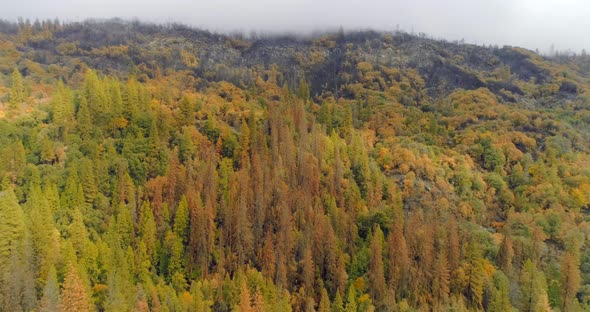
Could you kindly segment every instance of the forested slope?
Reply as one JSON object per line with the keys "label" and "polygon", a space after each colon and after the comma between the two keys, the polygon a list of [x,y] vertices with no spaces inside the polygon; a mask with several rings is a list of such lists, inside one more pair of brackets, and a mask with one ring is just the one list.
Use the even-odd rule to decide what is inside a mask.
{"label": "forested slope", "polygon": [[340,32],[308,37],[291,36],[252,38],[214,34],[178,25],[163,26],[113,20],[66,24],[50,21],[0,24],[0,311],[512,311],[582,311],[590,308],[590,250],[588,246],[590,197],[590,57],[584,56],[550,59],[516,47],[484,47],[448,42],[402,33]]}

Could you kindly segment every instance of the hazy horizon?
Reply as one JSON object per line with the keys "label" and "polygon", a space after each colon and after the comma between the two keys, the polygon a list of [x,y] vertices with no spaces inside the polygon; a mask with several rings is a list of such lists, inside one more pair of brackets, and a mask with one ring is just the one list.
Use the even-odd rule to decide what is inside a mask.
{"label": "hazy horizon", "polygon": [[407,32],[424,33],[431,37],[452,40],[464,40],[468,43],[492,45],[510,45],[548,52],[552,45],[560,51],[571,50],[577,52],[590,49],[590,38],[583,33],[590,27],[590,5],[581,0],[562,0],[557,6],[553,0],[512,0],[485,1],[453,0],[447,1],[419,0],[408,3],[400,1],[368,0],[360,2],[351,0],[289,1],[252,0],[248,1],[231,0],[209,1],[170,0],[165,2],[156,0],[139,0],[121,1],[111,0],[70,2],[66,0],[45,1],[39,0],[21,0],[18,5],[7,3],[0,14],[0,18],[14,22],[19,17],[31,19],[57,19],[72,22],[95,18],[107,19],[111,18],[134,19],[146,22],[165,23],[177,22],[212,31],[225,33],[240,32],[248,33],[253,31],[265,33],[297,33],[308,34],[313,32],[332,30],[342,27],[346,30],[371,29],[381,31],[391,31],[399,29]]}

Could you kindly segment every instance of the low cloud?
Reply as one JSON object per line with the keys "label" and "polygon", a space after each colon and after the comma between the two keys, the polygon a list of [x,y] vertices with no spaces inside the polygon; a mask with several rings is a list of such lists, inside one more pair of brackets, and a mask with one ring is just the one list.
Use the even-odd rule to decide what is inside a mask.
{"label": "low cloud", "polygon": [[33,19],[58,18],[65,21],[75,21],[91,18],[104,18],[117,17],[163,23],[178,22],[215,31],[228,32],[238,31],[249,32],[297,32],[306,33],[341,27],[345,29],[359,29],[394,30],[398,28],[407,31],[422,32],[434,37],[483,44],[512,45],[548,51],[551,45],[561,50],[579,51],[590,48],[590,37],[585,34],[590,27],[590,5],[584,0],[417,0],[412,1],[362,0],[248,0],[196,0],[127,0],[76,1],[66,0],[22,0],[4,2],[0,18],[14,21],[18,17]]}

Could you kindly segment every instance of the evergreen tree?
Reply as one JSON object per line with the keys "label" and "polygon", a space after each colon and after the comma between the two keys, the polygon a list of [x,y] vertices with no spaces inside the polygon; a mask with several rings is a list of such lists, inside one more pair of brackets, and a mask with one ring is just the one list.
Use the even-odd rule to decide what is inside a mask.
{"label": "evergreen tree", "polygon": [[325,288],[322,288],[321,293],[321,295],[319,305],[317,311],[320,312],[331,312],[331,309],[330,300],[328,296],[328,294]]}
{"label": "evergreen tree", "polygon": [[257,289],[255,293],[254,292],[254,297],[252,301],[252,311],[255,312],[264,312],[265,310],[264,299],[260,290],[261,289]]}
{"label": "evergreen tree", "polygon": [[180,112],[178,121],[181,128],[184,126],[193,126],[194,120],[194,107],[190,100],[187,96],[183,96],[179,104],[179,106]]}
{"label": "evergreen tree", "polygon": [[62,292],[60,298],[60,303],[61,311],[66,312],[83,312],[90,311],[89,297],[76,268],[70,263],[67,267],[67,271],[64,280]]}
{"label": "evergreen tree", "polygon": [[30,194],[27,200],[27,208],[28,206],[30,227],[34,231],[31,231],[32,245],[35,255],[35,267],[37,271],[37,283],[41,288],[49,272],[58,259],[59,239],[59,233],[56,228],[53,215],[47,195],[42,193],[41,188],[37,185],[30,186]]}
{"label": "evergreen tree", "polygon": [[403,225],[399,222],[394,224],[393,228],[388,237],[388,254],[389,286],[395,289],[398,295],[398,299],[404,295],[408,285],[408,275],[410,268],[410,261],[407,247],[406,240],[403,234]]}
{"label": "evergreen tree", "polygon": [[86,253],[89,241],[88,232],[83,220],[83,215],[79,209],[75,209],[73,212],[73,219],[71,224],[70,224],[68,233],[69,233],[70,240],[80,260]]}
{"label": "evergreen tree", "polygon": [[71,128],[73,120],[73,108],[70,90],[64,85],[62,81],[59,81],[58,85],[51,102],[52,116],[53,120],[55,124],[58,128],[58,135],[61,140],[65,140],[67,134]]}
{"label": "evergreen tree", "polygon": [[358,307],[357,302],[355,286],[354,285],[350,285],[347,294],[347,298],[346,305],[344,311],[347,312],[357,312]]}
{"label": "evergreen tree", "polygon": [[251,298],[250,291],[244,279],[240,284],[239,305],[236,311],[239,312],[249,312],[253,311],[251,302]]}
{"label": "evergreen tree", "polygon": [[21,74],[17,68],[14,68],[12,75],[12,84],[9,95],[10,101],[10,107],[14,109],[21,103],[25,101],[26,97],[26,90],[23,83],[23,79]]}
{"label": "evergreen tree", "polygon": [[142,204],[139,223],[139,234],[141,242],[145,245],[147,253],[149,257],[155,257],[157,234],[156,224],[154,220],[154,216],[151,209],[149,202],[146,201]]}
{"label": "evergreen tree", "polygon": [[579,266],[579,262],[576,257],[572,252],[567,252],[563,257],[561,265],[561,283],[562,289],[563,311],[575,311],[575,303],[577,303],[577,299],[576,297],[581,281],[581,276]]}
{"label": "evergreen tree", "polygon": [[57,276],[56,272],[55,267],[52,266],[48,273],[47,281],[44,286],[41,300],[39,306],[39,312],[49,312],[60,311],[59,298],[59,286],[57,280]]}
{"label": "evergreen tree", "polygon": [[13,188],[4,189],[0,193],[0,219],[0,241],[0,271],[7,267],[11,257],[11,253],[16,252],[19,245],[20,245],[25,233],[25,229],[24,214],[12,189]]}
{"label": "evergreen tree", "polygon": [[302,78],[299,82],[299,84],[297,92],[297,96],[301,99],[305,101],[308,101],[310,98],[310,89],[308,84],[305,79]]}
{"label": "evergreen tree", "polygon": [[373,297],[373,301],[379,305],[385,297],[386,289],[382,253],[383,237],[383,233],[378,225],[376,225],[373,231],[373,236],[370,245],[369,275],[369,282],[371,286],[371,292]]}
{"label": "evergreen tree", "polygon": [[509,281],[505,274],[502,271],[498,271],[494,274],[493,278],[490,302],[487,311],[492,312],[497,312],[510,311],[513,309],[511,304],[509,295],[510,289]]}
{"label": "evergreen tree", "polygon": [[341,294],[340,296],[340,291],[337,291],[336,294],[334,301],[332,305],[331,310],[333,312],[345,312],[343,300]]}
{"label": "evergreen tree", "polygon": [[538,270],[531,260],[527,259],[521,271],[520,280],[520,305],[519,307],[521,311],[527,312],[548,311],[546,307],[548,303],[548,299],[546,291],[546,283],[544,274]]}
{"label": "evergreen tree", "polygon": [[466,293],[471,302],[472,306],[477,308],[481,308],[483,301],[483,289],[485,282],[485,273],[483,267],[483,261],[481,253],[481,248],[476,240],[472,240],[467,246],[466,259],[464,266],[464,270],[467,278]]}
{"label": "evergreen tree", "polygon": [[174,232],[184,245],[188,244],[189,234],[189,212],[187,200],[185,196],[183,195],[178,205],[175,216],[174,221]]}
{"label": "evergreen tree", "polygon": [[77,127],[80,133],[81,137],[85,140],[89,140],[92,132],[93,123],[90,110],[88,101],[86,97],[78,95],[78,99],[79,103],[76,117],[77,121]]}

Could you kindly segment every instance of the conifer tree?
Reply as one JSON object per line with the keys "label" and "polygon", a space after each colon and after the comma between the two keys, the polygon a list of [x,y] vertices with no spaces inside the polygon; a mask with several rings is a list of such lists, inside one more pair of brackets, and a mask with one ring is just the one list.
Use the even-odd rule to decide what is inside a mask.
{"label": "conifer tree", "polygon": [[185,196],[183,195],[178,205],[174,219],[174,232],[181,241],[182,243],[186,245],[188,241],[189,237],[189,212],[187,200]]}
{"label": "conifer tree", "polygon": [[494,275],[493,278],[490,302],[488,308],[488,312],[497,312],[510,311],[513,309],[511,304],[509,295],[510,289],[509,281],[505,274],[501,271],[497,271]]}
{"label": "conifer tree", "polygon": [[49,201],[46,195],[42,193],[41,188],[37,185],[30,186],[30,194],[28,198],[26,206],[28,206],[30,227],[34,231],[31,231],[33,249],[35,253],[35,265],[37,272],[37,283],[41,288],[50,268],[58,261],[59,233],[55,226],[53,214],[51,210]]}
{"label": "conifer tree", "polygon": [[43,289],[42,297],[39,306],[39,312],[49,312],[60,311],[59,300],[59,288],[56,271],[53,265],[49,270],[47,277],[47,280]]}
{"label": "conifer tree", "polygon": [[347,300],[345,308],[345,312],[357,312],[357,303],[355,286],[352,284],[351,286],[350,284],[347,294]]}
{"label": "conifer tree", "polygon": [[257,289],[254,295],[252,302],[252,311],[255,312],[264,312],[265,310],[264,299],[260,290],[261,289]]}
{"label": "conifer tree", "polygon": [[6,268],[11,256],[11,253],[17,251],[17,247],[20,245],[25,233],[25,229],[24,214],[12,189],[10,187],[6,189],[4,187],[0,193],[0,233],[3,233],[0,236],[0,270]]}
{"label": "conifer tree", "polygon": [[332,312],[345,312],[343,300],[341,294],[340,296],[340,291],[336,291],[336,295],[333,303],[331,309]]}
{"label": "conifer tree", "polygon": [[10,99],[10,105],[12,109],[17,108],[17,105],[25,101],[26,95],[26,91],[24,87],[23,80],[22,76],[20,72],[17,68],[14,68],[12,75],[12,84],[9,95]]}
{"label": "conifer tree", "polygon": [[145,201],[142,205],[140,214],[139,227],[139,234],[141,242],[145,245],[147,253],[149,257],[155,257],[157,234],[156,224],[154,218],[149,202]]}
{"label": "conifer tree", "polygon": [[242,280],[240,284],[239,305],[237,309],[237,312],[251,312],[253,311],[251,302],[251,298],[250,291],[247,285],[245,280]]}
{"label": "conifer tree", "polygon": [[548,300],[546,290],[547,288],[544,274],[536,268],[535,264],[529,259],[527,259],[521,271],[520,280],[520,302],[519,309],[526,312],[547,311],[546,306]]}
{"label": "conifer tree", "polygon": [[323,288],[322,287],[320,300],[317,311],[320,312],[331,312],[331,309],[330,300],[328,296],[328,294],[325,288]]}
{"label": "conifer tree", "polygon": [[77,127],[83,140],[87,140],[90,139],[93,124],[90,110],[88,101],[86,97],[79,95],[78,98],[79,103],[77,112],[76,116],[77,122]]}
{"label": "conifer tree", "polygon": [[61,311],[66,312],[83,312],[90,311],[89,297],[86,291],[82,281],[75,267],[70,263],[67,267],[67,271],[64,280],[62,292],[60,298],[60,303]]}
{"label": "conifer tree", "polygon": [[399,299],[403,295],[407,286],[409,269],[410,269],[410,262],[405,238],[403,234],[403,225],[399,223],[394,224],[393,228],[388,237],[388,257],[389,261],[388,265],[389,275],[389,286],[396,290]]}
{"label": "conifer tree", "polygon": [[65,140],[67,134],[71,128],[73,120],[73,108],[71,94],[70,90],[64,85],[62,81],[58,81],[58,85],[51,102],[52,115],[54,123],[58,128],[58,135],[61,140]]}
{"label": "conifer tree", "polygon": [[464,269],[467,279],[467,285],[466,294],[474,308],[481,308],[483,301],[483,290],[485,282],[485,273],[483,267],[483,261],[480,247],[476,241],[472,240],[467,246],[466,257],[464,265]]}
{"label": "conifer tree", "polygon": [[178,120],[180,127],[187,126],[192,126],[194,122],[194,110],[193,105],[190,100],[187,96],[183,96],[179,104],[180,112],[179,120]]}
{"label": "conifer tree", "polygon": [[581,280],[581,275],[579,267],[579,262],[575,256],[572,252],[567,252],[563,257],[561,265],[561,283],[562,289],[563,311],[574,311],[575,304],[577,300],[576,295],[580,286]]}
{"label": "conifer tree", "polygon": [[375,225],[373,232],[373,236],[370,245],[369,276],[369,280],[373,301],[378,305],[380,305],[385,296],[386,290],[382,253],[383,247],[383,233],[378,225]]}
{"label": "conifer tree", "polygon": [[72,222],[69,227],[69,231],[70,240],[72,243],[79,258],[83,257],[86,253],[89,240],[88,233],[87,229],[84,223],[83,216],[80,209],[74,209],[73,214],[73,218]]}

